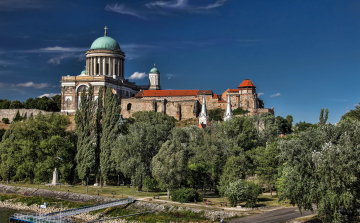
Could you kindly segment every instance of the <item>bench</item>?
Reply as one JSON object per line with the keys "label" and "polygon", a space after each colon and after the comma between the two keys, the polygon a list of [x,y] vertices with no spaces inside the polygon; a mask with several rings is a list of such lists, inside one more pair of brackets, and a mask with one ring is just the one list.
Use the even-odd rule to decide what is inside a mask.
{"label": "bench", "polygon": [[222,205],[227,206],[227,202],[220,202],[220,205],[222,206],[224,206]]}
{"label": "bench", "polygon": [[116,192],[114,191],[111,192],[112,195],[116,195]]}
{"label": "bench", "polygon": [[154,195],[154,197],[152,198],[156,199],[160,199],[159,196],[160,195]]}

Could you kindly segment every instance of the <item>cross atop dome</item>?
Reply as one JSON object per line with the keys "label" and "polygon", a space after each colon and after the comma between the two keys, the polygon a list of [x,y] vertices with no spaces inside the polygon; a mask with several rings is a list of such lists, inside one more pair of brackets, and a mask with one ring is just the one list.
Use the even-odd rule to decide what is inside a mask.
{"label": "cross atop dome", "polygon": [[104,35],[107,36],[107,29],[108,29],[106,25],[105,28],[104,26],[105,31]]}

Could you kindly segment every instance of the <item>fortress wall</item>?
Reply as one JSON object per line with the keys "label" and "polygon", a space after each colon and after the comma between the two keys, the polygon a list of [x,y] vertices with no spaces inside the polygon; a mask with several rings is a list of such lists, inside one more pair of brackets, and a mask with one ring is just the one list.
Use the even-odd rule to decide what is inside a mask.
{"label": "fortress wall", "polygon": [[[2,120],[2,118],[8,118],[10,122],[11,122],[16,115],[17,111],[19,111],[20,115],[25,118],[29,118],[31,115],[34,116],[35,116],[41,112],[43,114],[48,114],[55,113],[53,112],[49,112],[41,110],[35,109],[0,109],[0,120]],[[67,115],[67,113],[59,112],[55,112],[56,113],[64,115]]]}
{"label": "fortress wall", "polygon": [[[122,99],[121,106],[121,113],[123,116],[123,118],[127,118],[132,117],[132,114],[138,111],[155,111],[155,102],[154,100],[150,100],[132,99]],[[130,107],[130,110],[127,109]]]}

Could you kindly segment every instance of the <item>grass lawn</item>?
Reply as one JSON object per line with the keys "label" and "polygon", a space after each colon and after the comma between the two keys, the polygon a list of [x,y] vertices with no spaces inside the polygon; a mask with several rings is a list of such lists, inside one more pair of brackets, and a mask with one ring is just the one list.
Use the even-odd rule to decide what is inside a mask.
{"label": "grass lawn", "polygon": [[[166,196],[168,192],[150,192],[150,190],[147,194],[146,189],[146,187],[143,192],[138,192],[136,186],[135,188],[135,192],[132,191],[134,191],[132,187],[128,188],[130,187],[124,186],[125,187],[119,186],[120,187],[114,186],[108,186],[101,188],[99,187],[101,186],[90,186],[89,184],[88,191],[87,193],[86,190],[86,186],[77,185],[75,186],[65,185],[61,185],[61,190],[59,186],[54,186],[50,187],[45,185],[38,184],[20,183],[13,183],[11,184],[7,184],[11,186],[21,187],[36,188],[50,190],[66,192],[79,193],[93,195],[97,195],[99,194],[100,196],[109,197],[122,198],[122,197],[126,198],[129,196],[133,196],[133,192],[136,198],[137,197],[151,197],[155,195]],[[112,194],[112,192],[116,192],[116,194]],[[123,197],[122,194],[122,190],[123,192]]]}
{"label": "grass lawn", "polygon": [[[291,207],[293,206],[289,204],[284,202],[283,201],[279,203],[279,200],[277,196],[273,194],[273,197],[270,196],[270,193],[266,193],[259,195],[258,200],[258,201],[255,207],[275,207],[280,206],[287,207]],[[206,207],[218,207],[222,208],[227,207],[231,207],[229,202],[226,197],[221,197],[220,195],[212,194],[205,194],[204,199],[205,200],[207,200],[211,201],[211,205],[209,205]],[[164,197],[160,197],[160,200],[167,201],[171,201],[171,199],[166,199],[166,194],[162,196]],[[206,201],[202,201],[204,202],[197,202],[196,204],[207,206],[206,205]],[[227,206],[221,206],[221,202],[227,202]],[[245,203],[241,203],[240,206],[245,206]]]}

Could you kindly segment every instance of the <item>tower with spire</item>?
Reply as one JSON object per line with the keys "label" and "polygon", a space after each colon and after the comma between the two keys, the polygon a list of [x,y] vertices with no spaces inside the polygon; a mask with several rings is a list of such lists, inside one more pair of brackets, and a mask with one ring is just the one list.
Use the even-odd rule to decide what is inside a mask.
{"label": "tower with spire", "polygon": [[159,70],[155,67],[155,65],[154,63],[154,68],[151,69],[149,75],[149,90],[161,90],[160,81],[160,74]]}
{"label": "tower with spire", "polygon": [[207,113],[206,104],[205,95],[203,95],[203,100],[201,112],[199,115],[199,126],[200,124],[203,128],[204,127],[209,124],[209,117]]}
{"label": "tower with spire", "polygon": [[231,105],[230,94],[228,94],[228,97],[226,110],[223,119],[224,117],[224,121],[225,121],[229,120],[233,118],[233,115]]}

